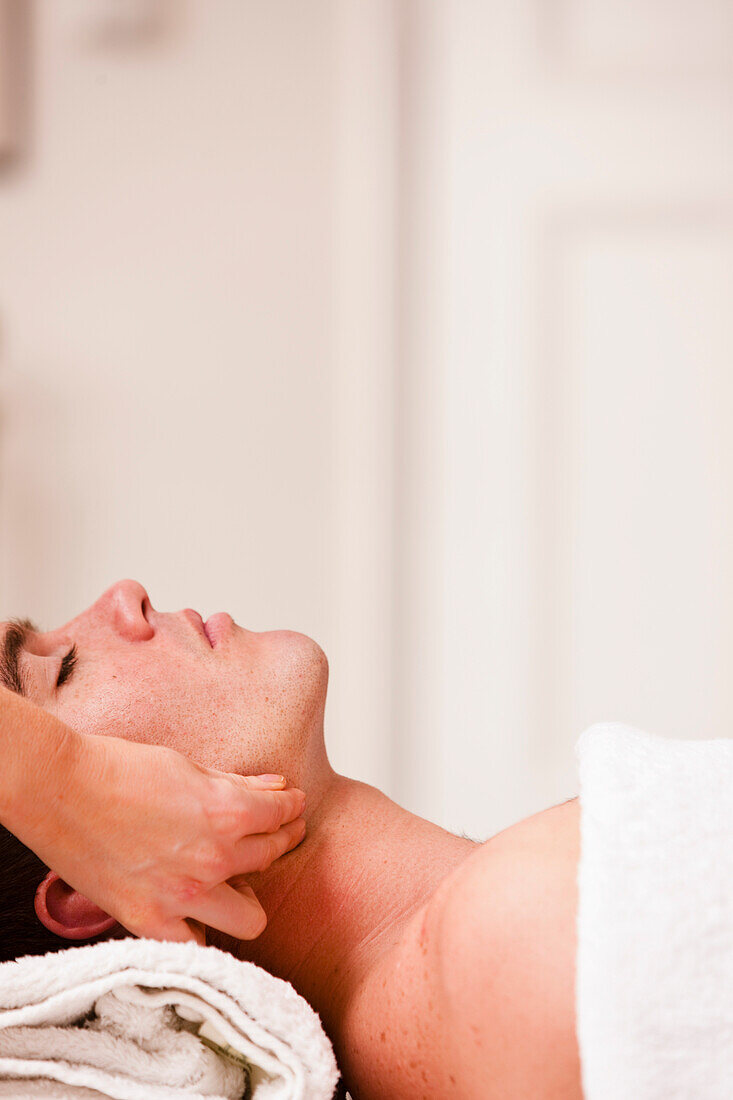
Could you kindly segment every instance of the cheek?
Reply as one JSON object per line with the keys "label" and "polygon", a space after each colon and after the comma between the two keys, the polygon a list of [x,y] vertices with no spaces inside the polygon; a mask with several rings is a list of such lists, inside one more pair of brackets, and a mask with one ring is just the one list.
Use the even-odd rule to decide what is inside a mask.
{"label": "cheek", "polygon": [[162,662],[124,658],[100,660],[79,669],[77,674],[61,693],[56,713],[61,720],[80,732],[166,746],[180,752],[200,765],[236,771],[245,767],[252,750],[251,730],[261,730],[271,724],[260,707],[263,694],[252,678],[246,686],[224,670],[191,665],[183,657]]}
{"label": "cheek", "polygon": [[209,665],[187,661],[185,653],[158,661],[152,653],[143,660],[134,652],[79,665],[78,673],[61,692],[56,712],[62,720],[81,732],[165,745],[177,750],[203,766],[246,772],[259,763],[263,770],[279,770],[281,766],[292,767],[308,747],[314,729],[322,723],[328,673],[324,652],[306,636],[285,633],[264,637],[255,652],[245,651],[230,661]]}
{"label": "cheek", "polygon": [[80,732],[124,737],[128,739],[164,743],[168,727],[184,711],[188,710],[192,691],[190,674],[175,665],[163,671],[147,662],[125,660],[107,661],[96,660],[92,665],[80,668],[74,679],[62,690],[56,710],[57,716]]}

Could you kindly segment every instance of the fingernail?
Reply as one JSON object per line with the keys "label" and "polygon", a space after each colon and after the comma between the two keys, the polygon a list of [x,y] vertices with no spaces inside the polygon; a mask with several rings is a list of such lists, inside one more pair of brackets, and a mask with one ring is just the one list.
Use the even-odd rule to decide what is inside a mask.
{"label": "fingernail", "polygon": [[287,784],[286,778],[282,775],[266,773],[257,777],[263,783],[273,787],[281,787]]}

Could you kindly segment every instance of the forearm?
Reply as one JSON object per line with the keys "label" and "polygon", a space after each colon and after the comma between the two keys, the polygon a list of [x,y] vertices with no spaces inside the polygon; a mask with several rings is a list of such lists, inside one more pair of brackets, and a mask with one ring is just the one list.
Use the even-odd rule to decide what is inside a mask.
{"label": "forearm", "polygon": [[52,715],[5,688],[0,686],[0,753],[3,759],[0,774],[0,822],[29,845],[35,820],[46,817],[56,798],[62,796],[66,779],[73,765],[80,737]]}

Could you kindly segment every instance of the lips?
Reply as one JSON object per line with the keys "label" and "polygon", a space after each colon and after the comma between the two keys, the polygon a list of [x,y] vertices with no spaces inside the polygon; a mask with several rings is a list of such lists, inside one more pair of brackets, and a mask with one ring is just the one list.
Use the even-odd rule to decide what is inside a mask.
{"label": "lips", "polygon": [[212,648],[216,648],[231,630],[234,622],[229,614],[223,612],[212,615],[203,625],[204,632]]}
{"label": "lips", "polygon": [[182,614],[194,627],[201,636],[208,641],[204,628],[204,622],[199,612],[191,608],[186,608]]}

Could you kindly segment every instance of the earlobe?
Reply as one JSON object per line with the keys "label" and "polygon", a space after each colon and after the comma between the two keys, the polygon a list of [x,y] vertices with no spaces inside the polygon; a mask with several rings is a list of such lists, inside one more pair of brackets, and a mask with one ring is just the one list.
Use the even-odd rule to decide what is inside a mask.
{"label": "earlobe", "polygon": [[111,930],[117,923],[115,918],[106,913],[87,898],[71,888],[56,872],[50,871],[36,890],[34,905],[36,914],[43,925],[51,932],[61,937],[72,940],[87,939]]}

